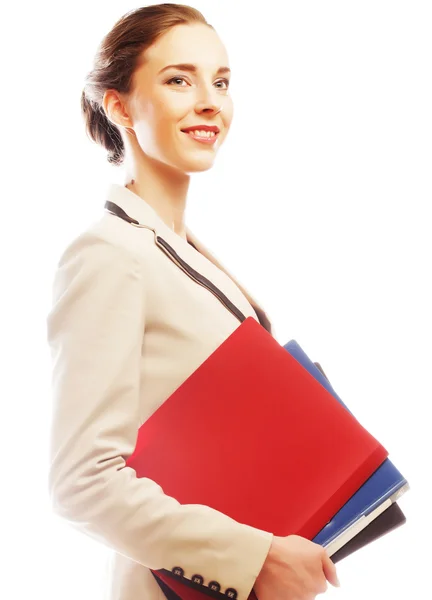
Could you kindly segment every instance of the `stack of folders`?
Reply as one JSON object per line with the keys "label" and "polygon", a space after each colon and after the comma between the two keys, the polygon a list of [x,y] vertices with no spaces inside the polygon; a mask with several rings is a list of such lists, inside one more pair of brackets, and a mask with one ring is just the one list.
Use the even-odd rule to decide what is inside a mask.
{"label": "stack of folders", "polygon": [[[240,522],[280,536],[295,534],[322,544],[333,558],[339,553],[339,559],[382,535],[406,520],[394,500],[408,484],[388,460],[388,452],[357,420],[336,395],[321,372],[294,341],[282,346],[254,318],[249,317],[188,377],[139,429],[135,450],[126,463],[140,477],[147,477],[157,482],[167,495],[174,497],[182,504],[201,504],[209,506]],[[173,571],[160,570],[153,572],[162,589],[171,590],[173,599],[194,600],[223,596],[191,578],[193,574],[180,573],[173,566]],[[374,530],[370,529],[374,521],[381,524]],[[256,598],[252,590],[250,599]]]}

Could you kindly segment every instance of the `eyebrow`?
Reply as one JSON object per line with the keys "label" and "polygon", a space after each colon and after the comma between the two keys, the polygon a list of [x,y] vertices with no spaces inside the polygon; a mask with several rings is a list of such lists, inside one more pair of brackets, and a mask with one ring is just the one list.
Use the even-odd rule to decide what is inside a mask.
{"label": "eyebrow", "polygon": [[[159,74],[171,68],[173,68],[185,71],[189,71],[195,73],[196,73],[198,69],[195,65],[187,63],[183,63],[181,64],[175,64],[169,65],[165,67],[159,71]],[[224,66],[218,68],[216,74],[221,74],[230,73],[231,71],[232,70],[228,67]]]}

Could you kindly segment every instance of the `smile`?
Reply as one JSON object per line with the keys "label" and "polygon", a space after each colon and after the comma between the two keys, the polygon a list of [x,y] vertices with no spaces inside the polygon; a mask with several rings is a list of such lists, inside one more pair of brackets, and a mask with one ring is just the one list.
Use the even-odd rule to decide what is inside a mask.
{"label": "smile", "polygon": [[208,132],[200,131],[194,130],[196,131],[192,131],[182,132],[184,133],[194,140],[206,144],[214,144],[219,134],[214,132]]}

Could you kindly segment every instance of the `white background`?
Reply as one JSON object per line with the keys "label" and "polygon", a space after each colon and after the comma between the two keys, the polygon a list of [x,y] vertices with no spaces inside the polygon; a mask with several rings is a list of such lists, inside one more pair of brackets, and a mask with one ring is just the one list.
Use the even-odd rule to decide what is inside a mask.
{"label": "white background", "polygon": [[[408,522],[401,528],[337,565],[342,587],[326,592],[330,599],[430,598],[431,390],[431,192],[432,88],[431,83],[432,23],[430,2],[392,0],[267,2],[198,0],[193,3],[215,27],[227,47],[233,72],[231,88],[235,109],[233,126],[212,170],[192,176],[186,223],[260,302],[272,320],[276,339],[282,344],[295,337],[312,359],[320,362],[337,391],[362,423],[388,448],[391,459],[412,485],[400,502]],[[2,99],[3,167],[1,256],[3,280],[2,304],[1,525],[2,569],[0,595],[4,599],[103,600],[106,548],[76,532],[52,515],[47,494],[47,455],[50,414],[50,361],[45,339],[45,318],[50,306],[52,277],[59,255],[68,241],[102,212],[106,187],[110,182],[123,183],[123,172],[107,164],[104,152],[87,139],[80,116],[79,97],[97,45],[119,17],[139,4],[90,0],[84,3],[26,2],[2,12]]]}

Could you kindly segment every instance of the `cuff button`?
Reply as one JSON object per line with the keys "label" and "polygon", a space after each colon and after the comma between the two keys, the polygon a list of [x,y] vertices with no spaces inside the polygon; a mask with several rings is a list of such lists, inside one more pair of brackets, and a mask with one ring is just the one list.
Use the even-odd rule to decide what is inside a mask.
{"label": "cuff button", "polygon": [[208,583],[208,588],[216,592],[220,592],[221,586],[217,581],[212,581]]}
{"label": "cuff button", "polygon": [[184,577],[184,570],[180,567],[175,567],[172,569],[172,573],[177,576],[182,577]]}
{"label": "cuff button", "polygon": [[201,585],[203,585],[204,579],[201,575],[195,574],[197,575],[193,575],[191,579],[193,583]]}
{"label": "cuff button", "polygon": [[227,590],[226,588],[225,595],[231,600],[236,600],[238,594],[236,590],[232,588],[228,588]]}

